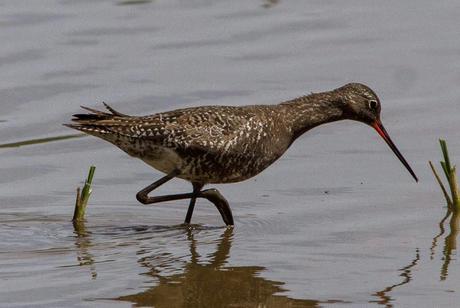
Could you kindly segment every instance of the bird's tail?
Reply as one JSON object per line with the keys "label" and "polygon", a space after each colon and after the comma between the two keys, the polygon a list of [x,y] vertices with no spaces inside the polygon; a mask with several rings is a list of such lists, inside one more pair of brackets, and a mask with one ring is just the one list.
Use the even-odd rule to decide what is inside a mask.
{"label": "bird's tail", "polygon": [[75,123],[62,125],[75,129],[79,130],[88,134],[93,135],[100,137],[107,134],[113,134],[113,131],[109,129],[112,125],[116,123],[120,123],[122,119],[132,118],[133,117],[119,112],[115,110],[107,104],[103,102],[104,105],[109,112],[106,112],[83,106],[80,107],[90,112],[91,113],[79,114],[74,114],[72,120]]}

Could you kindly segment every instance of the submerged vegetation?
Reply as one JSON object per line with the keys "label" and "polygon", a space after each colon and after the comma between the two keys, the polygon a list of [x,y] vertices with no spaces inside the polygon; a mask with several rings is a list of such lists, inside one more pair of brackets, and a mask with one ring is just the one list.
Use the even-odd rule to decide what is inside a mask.
{"label": "submerged vegetation", "polygon": [[436,170],[431,161],[428,162],[432,170],[437,181],[440,186],[450,210],[457,212],[460,210],[460,203],[459,188],[457,180],[456,169],[456,165],[452,166],[450,160],[447,147],[447,144],[445,140],[440,139],[439,141],[443,155],[444,161],[439,161],[446,177],[450,190],[450,196],[440,177]]}
{"label": "submerged vegetation", "polygon": [[87,204],[92,191],[91,187],[94,174],[96,168],[95,166],[91,166],[84,186],[80,194],[80,187],[77,188],[77,192],[76,199],[74,214],[72,221],[75,223],[76,222],[80,222],[84,220]]}
{"label": "submerged vegetation", "polygon": [[68,135],[64,135],[45,138],[43,138],[33,139],[10,143],[0,144],[0,148],[13,148],[20,147],[28,145],[32,145],[45,143],[64,140],[83,137],[87,135],[85,134],[70,134]]}

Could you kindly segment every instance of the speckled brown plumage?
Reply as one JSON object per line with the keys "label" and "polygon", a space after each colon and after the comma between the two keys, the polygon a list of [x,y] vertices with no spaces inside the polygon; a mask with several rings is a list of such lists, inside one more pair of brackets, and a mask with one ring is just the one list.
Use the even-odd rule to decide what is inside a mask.
{"label": "speckled brown plumage", "polygon": [[130,155],[141,159],[151,166],[167,174],[176,170],[176,176],[201,186],[211,183],[228,183],[242,181],[255,176],[273,163],[285,152],[295,139],[310,129],[321,124],[344,119],[350,119],[360,121],[370,125],[379,120],[380,102],[374,92],[365,85],[353,83],[331,91],[308,95],[275,105],[254,105],[237,107],[231,106],[205,106],[181,109],[144,116],[129,116],[118,112],[106,105],[109,112],[103,112],[85,107],[91,114],[74,114],[73,123],[66,125],[101,138],[112,143]]}

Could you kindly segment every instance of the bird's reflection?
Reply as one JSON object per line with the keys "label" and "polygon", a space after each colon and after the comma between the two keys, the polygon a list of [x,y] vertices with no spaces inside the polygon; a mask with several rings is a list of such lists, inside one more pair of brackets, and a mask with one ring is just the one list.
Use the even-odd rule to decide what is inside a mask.
{"label": "bird's reflection", "polygon": [[450,217],[449,225],[450,233],[444,237],[444,244],[442,252],[442,258],[443,262],[440,271],[440,280],[442,281],[447,279],[449,266],[452,260],[452,256],[455,252],[457,247],[457,237],[459,228],[460,218],[458,211],[447,208],[446,214],[440,222],[439,227],[440,231],[433,239],[431,249],[431,259],[434,259],[439,239],[446,233],[445,224]]}
{"label": "bird's reflection", "polygon": [[420,252],[417,247],[415,256],[408,265],[398,270],[400,272],[399,276],[403,279],[398,283],[388,286],[381,290],[374,293],[373,295],[379,298],[377,301],[370,301],[375,302],[388,308],[392,308],[393,306],[392,301],[394,300],[390,294],[393,290],[397,288],[405,285],[412,281],[412,274],[413,268],[417,265],[420,260]]}
{"label": "bird's reflection", "polygon": [[[447,231],[445,225],[449,218],[450,218],[448,226],[449,232],[444,238],[444,245],[442,251],[442,260],[443,260],[440,271],[440,280],[442,281],[447,279],[448,275],[449,266],[452,260],[452,256],[455,252],[457,247],[457,238],[460,221],[460,216],[458,212],[447,207],[447,212],[438,224],[439,228],[439,233],[433,238],[430,250],[430,258],[431,260],[435,259],[436,253],[436,249],[438,246],[440,241]],[[380,299],[377,301],[370,301],[372,302],[376,302],[389,308],[393,306],[392,301],[394,300],[390,294],[394,289],[407,284],[413,280],[412,274],[413,268],[420,262],[420,252],[417,247],[415,256],[409,264],[399,270],[401,278],[403,278],[401,282],[387,287],[373,294]]]}
{"label": "bird's reflection", "polygon": [[[193,231],[187,231],[191,260],[186,262],[180,274],[162,275],[145,257],[139,260],[141,266],[148,268],[148,275],[153,277],[158,284],[150,289],[136,294],[119,297],[118,300],[133,302],[135,306],[172,307],[317,307],[321,301],[294,299],[277,294],[283,291],[282,282],[264,279],[259,275],[265,268],[258,266],[243,266],[239,267],[225,266],[229,257],[233,236],[233,229],[229,228],[224,231],[218,241],[216,250],[205,260],[200,260],[200,256],[197,251],[197,242],[194,238]],[[177,260],[172,262],[177,263]]]}
{"label": "bird's reflection", "polygon": [[90,251],[92,245],[91,238],[91,233],[87,230],[83,221],[79,222],[75,222],[73,223],[75,238],[75,245],[77,249],[77,261],[80,266],[89,266],[92,279],[96,279],[97,275],[95,265],[94,258]]}

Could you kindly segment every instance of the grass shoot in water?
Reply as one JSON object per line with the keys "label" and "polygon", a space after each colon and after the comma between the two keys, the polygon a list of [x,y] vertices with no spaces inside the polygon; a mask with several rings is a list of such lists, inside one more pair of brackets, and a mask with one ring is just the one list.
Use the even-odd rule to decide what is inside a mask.
{"label": "grass shoot in water", "polygon": [[439,161],[446,177],[450,190],[450,196],[436,170],[433,165],[431,161],[429,161],[430,166],[438,183],[440,186],[446,200],[449,208],[453,211],[460,211],[460,203],[459,188],[457,180],[456,169],[456,165],[452,166],[450,160],[447,147],[447,144],[445,140],[440,139],[439,141],[443,155],[444,161]]}
{"label": "grass shoot in water", "polygon": [[94,174],[96,168],[95,166],[91,166],[84,186],[80,194],[80,187],[77,188],[77,193],[75,206],[74,215],[72,221],[76,222],[83,221],[85,216],[85,213],[88,201],[92,191],[91,187]]}

